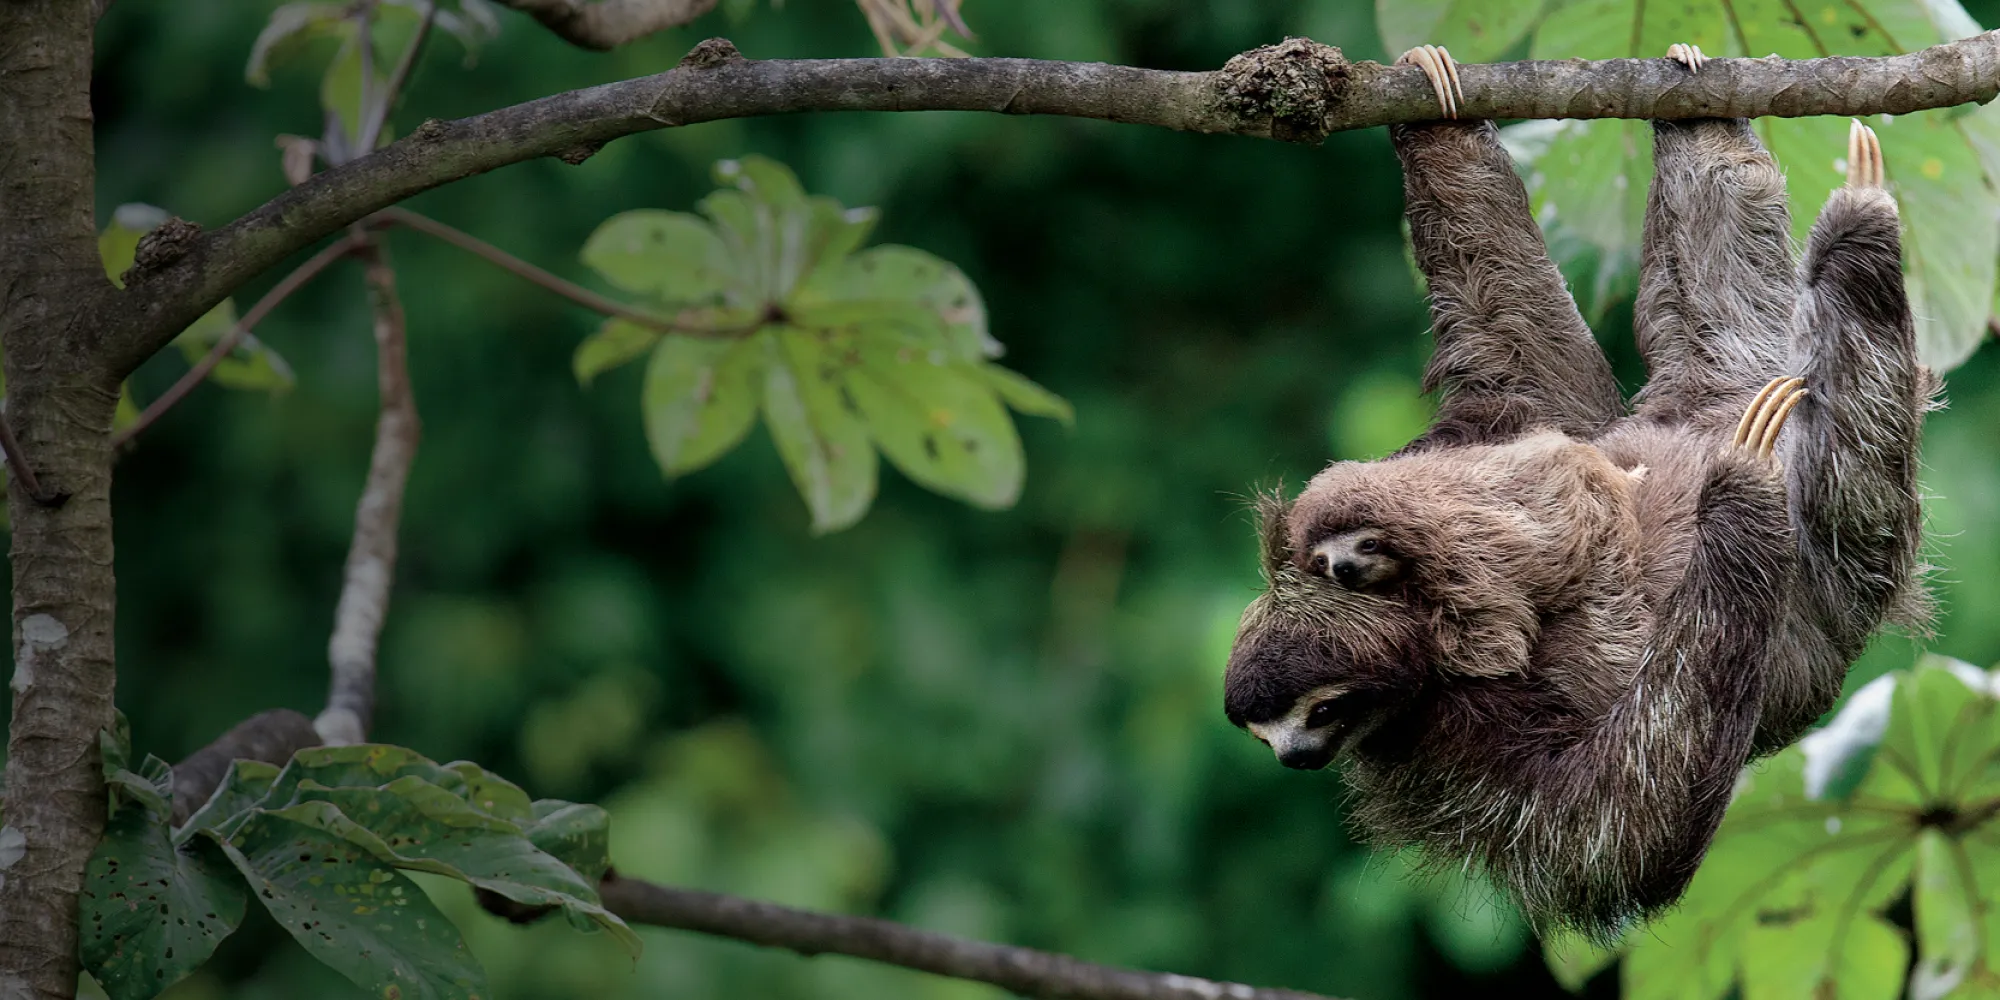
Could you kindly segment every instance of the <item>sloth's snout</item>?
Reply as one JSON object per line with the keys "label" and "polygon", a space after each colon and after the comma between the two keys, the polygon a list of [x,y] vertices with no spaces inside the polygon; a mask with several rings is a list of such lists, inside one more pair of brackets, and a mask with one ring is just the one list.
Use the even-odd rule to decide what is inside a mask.
{"label": "sloth's snout", "polygon": [[1297,746],[1291,747],[1277,754],[1279,762],[1287,768],[1302,770],[1317,770],[1325,768],[1331,761],[1334,749],[1329,744],[1317,746]]}

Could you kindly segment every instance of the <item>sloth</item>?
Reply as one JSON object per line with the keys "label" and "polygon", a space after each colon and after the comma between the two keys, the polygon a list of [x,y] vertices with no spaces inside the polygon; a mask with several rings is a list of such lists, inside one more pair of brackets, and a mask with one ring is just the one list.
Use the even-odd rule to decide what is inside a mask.
{"label": "sloth", "polygon": [[[1352,824],[1378,848],[1422,847],[1426,863],[1483,869],[1535,926],[1609,940],[1678,900],[1711,842],[1743,766],[1794,741],[1836,701],[1848,666],[1885,623],[1922,629],[1930,615],[1917,557],[1921,535],[1916,475],[1920,426],[1937,382],[1918,362],[1902,273],[1898,208],[1884,186],[1880,143],[1859,121],[1850,128],[1846,185],[1832,193],[1795,265],[1783,176],[1745,119],[1654,122],[1655,173],[1646,210],[1634,333],[1649,379],[1628,405],[1552,261],[1492,122],[1457,122],[1458,70],[1444,50],[1423,45],[1398,60],[1422,68],[1441,100],[1442,120],[1393,127],[1416,263],[1428,280],[1435,344],[1423,387],[1440,395],[1434,424],[1384,460],[1330,464],[1291,501],[1273,493],[1256,501],[1266,587],[1244,612],[1224,677],[1225,713],[1294,769],[1342,764]],[[1706,60],[1696,48],[1676,45],[1667,56],[1696,74]],[[1367,556],[1343,576],[1341,558]]]}
{"label": "sloth", "polygon": [[1333,534],[1312,544],[1306,565],[1306,572],[1351,590],[1362,591],[1379,590],[1401,579],[1407,564],[1394,552],[1381,529],[1362,527]]}

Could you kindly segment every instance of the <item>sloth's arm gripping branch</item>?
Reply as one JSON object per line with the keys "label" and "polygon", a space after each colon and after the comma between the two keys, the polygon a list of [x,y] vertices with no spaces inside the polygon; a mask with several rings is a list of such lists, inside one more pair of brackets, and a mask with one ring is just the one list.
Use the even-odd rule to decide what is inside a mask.
{"label": "sloth's arm gripping branch", "polygon": [[[814,111],[959,110],[1080,117],[1313,143],[1335,131],[1433,119],[1437,96],[1420,68],[1348,62],[1334,48],[1294,39],[1236,57],[1218,72],[1173,72],[1100,64],[999,58],[925,59],[745,60],[720,39],[703,43],[678,67],[659,74],[557,95],[453,122],[428,121],[388,147],[318,175],[218,230],[149,249],[150,266],[135,273],[97,328],[119,331],[105,347],[114,372],[128,372],[249,278],[350,223],[422,191],[512,163],[551,155],[579,163],[608,141],[633,133],[732,118]],[[1695,82],[1667,59],[1537,61],[1463,66],[1461,116],[1483,118],[1650,118],[1897,113],[1990,100],[2000,91],[2000,33],[1991,32],[1899,57],[1711,60]]]}

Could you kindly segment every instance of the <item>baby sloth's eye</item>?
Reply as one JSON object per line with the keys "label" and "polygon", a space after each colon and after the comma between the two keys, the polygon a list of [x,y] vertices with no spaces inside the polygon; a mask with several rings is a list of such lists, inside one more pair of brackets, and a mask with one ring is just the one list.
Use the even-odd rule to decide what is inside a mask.
{"label": "baby sloth's eye", "polygon": [[1315,575],[1324,576],[1328,573],[1329,563],[1327,556],[1322,553],[1315,553],[1310,559],[1308,565],[1308,571]]}
{"label": "baby sloth's eye", "polygon": [[1377,552],[1380,547],[1380,543],[1377,539],[1369,538],[1359,541],[1356,547],[1357,551],[1363,554],[1371,554]]}
{"label": "baby sloth's eye", "polygon": [[1309,728],[1319,728],[1327,725],[1337,720],[1336,699],[1328,699],[1318,703],[1310,710],[1305,720],[1305,725]]}

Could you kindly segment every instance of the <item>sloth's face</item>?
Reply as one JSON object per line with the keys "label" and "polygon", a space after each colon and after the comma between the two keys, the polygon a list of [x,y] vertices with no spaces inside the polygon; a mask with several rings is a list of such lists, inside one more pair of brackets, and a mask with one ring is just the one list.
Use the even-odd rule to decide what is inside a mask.
{"label": "sloth's face", "polygon": [[1407,577],[1408,562],[1387,531],[1373,527],[1361,527],[1326,534],[1315,540],[1303,555],[1304,569],[1308,575],[1354,591],[1382,592]]}

